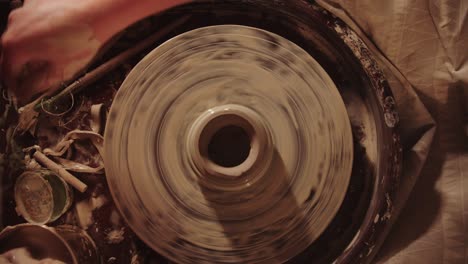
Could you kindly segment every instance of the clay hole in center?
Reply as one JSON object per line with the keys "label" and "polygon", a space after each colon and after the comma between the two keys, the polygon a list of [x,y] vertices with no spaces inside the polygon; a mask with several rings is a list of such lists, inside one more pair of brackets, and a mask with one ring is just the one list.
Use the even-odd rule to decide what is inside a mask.
{"label": "clay hole in center", "polygon": [[219,166],[226,167],[234,167],[239,165],[243,163],[247,158],[250,152],[250,138],[247,132],[241,127],[233,125],[228,125],[216,131],[210,140],[208,146],[208,155],[209,159]]}
{"label": "clay hole in center", "polygon": [[252,146],[252,138],[254,135],[254,130],[251,124],[243,118],[234,114],[229,114],[225,115],[219,116],[209,122],[202,131],[199,143],[200,151],[201,155],[215,164],[222,167],[229,168],[238,166],[244,163],[249,157]]}

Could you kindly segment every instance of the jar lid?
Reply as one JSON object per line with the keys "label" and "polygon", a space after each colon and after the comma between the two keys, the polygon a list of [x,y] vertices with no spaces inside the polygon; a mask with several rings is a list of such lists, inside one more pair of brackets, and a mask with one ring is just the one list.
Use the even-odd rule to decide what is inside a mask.
{"label": "jar lid", "polygon": [[43,224],[47,223],[52,217],[54,206],[53,194],[51,186],[43,176],[45,172],[41,171],[27,171],[20,175],[15,184],[15,199],[17,212],[26,219],[29,223]]}

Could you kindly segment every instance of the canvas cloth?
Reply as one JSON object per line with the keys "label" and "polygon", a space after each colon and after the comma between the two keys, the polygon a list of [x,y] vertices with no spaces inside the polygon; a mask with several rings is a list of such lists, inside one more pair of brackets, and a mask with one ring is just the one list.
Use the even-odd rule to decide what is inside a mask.
{"label": "canvas cloth", "polygon": [[449,264],[468,263],[468,82],[468,0],[393,0],[389,1],[361,0],[317,0],[319,4],[336,15],[357,31],[378,58],[391,84],[392,90],[396,98],[401,121],[400,128],[404,153],[403,160],[402,190],[396,208],[400,213],[374,262],[381,263],[397,263],[426,264],[436,263]]}

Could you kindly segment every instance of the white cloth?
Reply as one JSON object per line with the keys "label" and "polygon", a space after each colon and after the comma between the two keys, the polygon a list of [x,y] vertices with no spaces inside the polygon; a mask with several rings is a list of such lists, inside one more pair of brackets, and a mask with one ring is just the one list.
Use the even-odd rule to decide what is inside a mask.
{"label": "white cloth", "polygon": [[[317,0],[319,4],[342,19],[359,33],[394,74],[403,83],[404,89],[397,83],[392,82],[392,89],[398,101],[400,115],[402,116],[401,131],[404,150],[404,167],[402,183],[403,191],[399,207],[405,205],[375,261],[379,263],[407,263],[416,264],[438,263],[449,264],[468,263],[468,138],[466,129],[468,117],[468,0],[394,0],[390,1],[360,0]],[[438,128],[428,155],[427,151],[432,140],[432,131],[426,110],[421,109],[420,99],[436,122]],[[419,171],[427,156],[427,161],[421,172]],[[413,88],[404,85],[410,83]],[[417,98],[412,92],[416,90]],[[410,197],[405,204],[408,193]]]}

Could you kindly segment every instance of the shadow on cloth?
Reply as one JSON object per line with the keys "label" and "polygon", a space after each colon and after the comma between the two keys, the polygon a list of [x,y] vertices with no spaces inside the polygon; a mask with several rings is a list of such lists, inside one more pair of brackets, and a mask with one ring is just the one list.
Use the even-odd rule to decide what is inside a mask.
{"label": "shadow on cloth", "polygon": [[464,119],[463,115],[464,111],[464,104],[459,87],[450,87],[447,92],[448,98],[442,102],[421,93],[419,95],[421,99],[437,122],[438,126],[433,144],[426,163],[407,202],[392,230],[384,244],[378,258],[379,262],[384,263],[417,240],[424,236],[427,232],[431,230],[436,222],[441,220],[442,205],[448,203],[443,198],[440,191],[436,189],[436,185],[440,186],[441,178],[443,177],[444,167],[449,160],[452,154],[459,154],[468,153],[468,141],[464,132]]}

